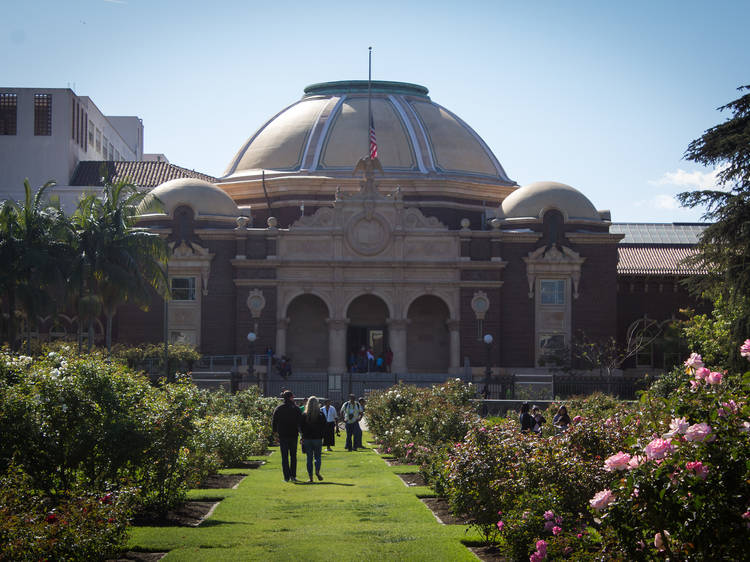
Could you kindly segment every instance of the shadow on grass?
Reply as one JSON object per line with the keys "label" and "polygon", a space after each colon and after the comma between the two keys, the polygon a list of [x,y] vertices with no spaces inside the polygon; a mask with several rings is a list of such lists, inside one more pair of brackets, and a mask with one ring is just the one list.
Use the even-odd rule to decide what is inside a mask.
{"label": "shadow on grass", "polygon": [[302,485],[306,486],[309,485],[317,485],[315,486],[326,485],[345,486],[349,487],[354,486],[354,484],[348,483],[340,483],[328,481],[311,482],[297,481],[294,485]]}

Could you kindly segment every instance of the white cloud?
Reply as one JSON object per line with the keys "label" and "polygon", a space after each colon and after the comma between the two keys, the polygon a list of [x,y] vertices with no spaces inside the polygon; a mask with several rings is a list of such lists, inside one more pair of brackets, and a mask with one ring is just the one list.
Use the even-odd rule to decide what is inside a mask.
{"label": "white cloud", "polygon": [[681,169],[671,172],[666,172],[657,180],[648,180],[651,185],[669,185],[678,187],[682,189],[693,190],[717,189],[717,175],[723,169],[720,167],[708,172],[695,171],[689,172]]}

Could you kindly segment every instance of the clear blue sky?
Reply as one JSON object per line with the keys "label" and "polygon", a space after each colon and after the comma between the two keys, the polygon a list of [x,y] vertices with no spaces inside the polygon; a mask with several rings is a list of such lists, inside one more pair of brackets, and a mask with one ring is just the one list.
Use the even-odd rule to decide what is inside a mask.
{"label": "clear blue sky", "polygon": [[676,207],[672,196],[677,192],[711,184],[710,171],[681,159],[688,142],[727,117],[715,109],[740,95],[735,88],[750,83],[750,1],[674,1],[431,1],[321,2],[273,0],[216,1],[104,0],[6,0],[3,4],[4,25],[0,43],[0,82],[13,87],[73,87],[78,95],[88,95],[107,115],[138,115],[144,122],[146,152],[162,152],[175,164],[219,176],[244,141],[272,115],[301,97],[304,86],[320,81],[367,78],[367,46],[373,46],[373,79],[414,82],[429,87],[431,99],[458,114],[483,137],[511,177],[521,185],[540,180],[555,180],[577,187],[600,209],[610,209],[614,221],[695,221],[701,213]]}

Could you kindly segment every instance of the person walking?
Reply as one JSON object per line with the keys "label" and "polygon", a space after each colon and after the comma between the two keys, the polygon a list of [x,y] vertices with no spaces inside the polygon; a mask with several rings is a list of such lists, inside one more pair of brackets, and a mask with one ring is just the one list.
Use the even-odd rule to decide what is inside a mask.
{"label": "person walking", "polygon": [[300,409],[295,405],[293,392],[286,390],[282,393],[283,403],[274,410],[272,421],[272,431],[279,441],[283,475],[286,482],[296,482],[297,454],[297,439],[302,416]]}
{"label": "person walking", "polygon": [[326,430],[323,439],[323,444],[326,448],[327,451],[332,451],[332,448],[335,444],[335,435],[338,431],[337,425],[338,413],[336,409],[331,404],[330,399],[325,399],[322,410],[326,418]]}
{"label": "person walking", "polygon": [[305,412],[301,417],[302,448],[307,456],[307,469],[309,477],[309,482],[313,482],[313,460],[316,475],[319,480],[323,480],[320,470],[322,463],[321,453],[323,440],[327,425],[326,419],[325,415],[320,407],[318,399],[314,396],[310,396],[306,405]]}
{"label": "person walking", "polygon": [[[345,449],[348,451],[356,450],[357,446],[357,434],[361,435],[361,429],[359,425],[363,410],[361,405],[355,398],[355,394],[349,394],[349,400],[342,405],[341,412],[341,416],[345,422],[346,432],[346,440]],[[361,437],[358,439],[361,441]]]}

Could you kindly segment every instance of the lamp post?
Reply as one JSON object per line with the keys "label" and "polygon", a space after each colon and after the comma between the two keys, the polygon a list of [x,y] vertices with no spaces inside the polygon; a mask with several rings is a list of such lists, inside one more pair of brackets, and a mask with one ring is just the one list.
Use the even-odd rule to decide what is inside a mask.
{"label": "lamp post", "polygon": [[[255,342],[257,338],[257,334],[252,331],[247,334],[247,339],[250,345],[250,350],[248,360],[248,374],[251,378],[254,374],[254,366],[255,346]],[[260,389],[260,376],[258,376],[258,386]]]}
{"label": "lamp post", "polygon": [[493,336],[490,334],[486,334],[483,336],[483,340],[486,346],[487,352],[486,364],[485,373],[485,387],[487,387],[491,381],[491,348],[493,341]]}

